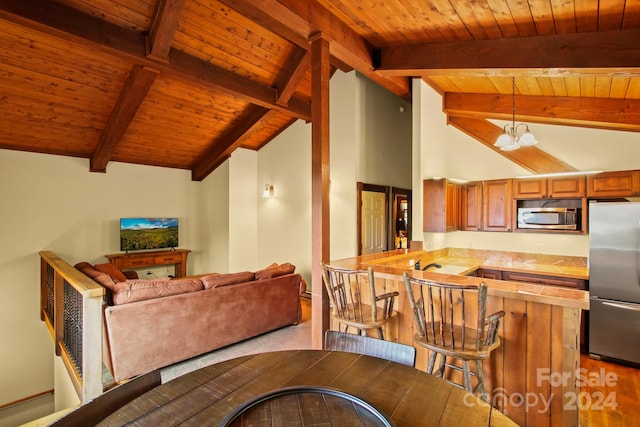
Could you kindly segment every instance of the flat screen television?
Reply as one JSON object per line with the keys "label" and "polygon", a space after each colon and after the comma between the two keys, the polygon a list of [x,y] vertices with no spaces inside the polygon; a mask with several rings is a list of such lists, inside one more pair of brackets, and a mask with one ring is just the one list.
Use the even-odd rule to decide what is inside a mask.
{"label": "flat screen television", "polygon": [[120,251],[143,250],[175,248],[178,246],[179,238],[179,223],[178,218],[120,218]]}

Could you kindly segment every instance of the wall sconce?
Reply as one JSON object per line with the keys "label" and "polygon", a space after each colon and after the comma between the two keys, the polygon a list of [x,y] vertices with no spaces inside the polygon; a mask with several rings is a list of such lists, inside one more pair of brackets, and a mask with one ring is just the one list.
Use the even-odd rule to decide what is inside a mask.
{"label": "wall sconce", "polygon": [[264,198],[268,198],[273,197],[274,193],[274,189],[273,185],[269,184],[265,184],[263,195]]}

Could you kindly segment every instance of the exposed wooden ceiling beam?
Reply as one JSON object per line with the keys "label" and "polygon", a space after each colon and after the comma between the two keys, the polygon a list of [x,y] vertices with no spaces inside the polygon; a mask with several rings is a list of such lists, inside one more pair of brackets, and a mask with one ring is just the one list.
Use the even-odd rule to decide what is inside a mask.
{"label": "exposed wooden ceiling beam", "polygon": [[309,22],[294,11],[286,7],[277,0],[262,0],[257,2],[248,0],[219,0],[219,1],[265,28],[296,45],[309,51],[308,42],[308,37],[311,32],[311,28]]}
{"label": "exposed wooden ceiling beam", "polygon": [[284,68],[285,71],[279,76],[276,86],[278,89],[278,93],[277,102],[285,107],[291,98],[298,84],[302,79],[309,68],[310,64],[310,53],[300,48],[296,48],[287,62],[289,63]]}
{"label": "exposed wooden ceiling beam", "polygon": [[207,153],[198,160],[196,164],[192,167],[192,180],[197,181],[201,181],[227,159],[235,149],[241,146],[243,141],[262,127],[275,112],[262,107],[250,106],[247,110],[237,122],[237,124],[219,138],[212,142],[211,147]]}
{"label": "exposed wooden ceiling beam", "polygon": [[157,0],[150,28],[149,35],[147,38],[147,57],[160,61],[167,62],[174,36],[186,0]]}
{"label": "exposed wooden ceiling beam", "polygon": [[515,73],[534,76],[575,75],[585,76],[591,73],[603,76],[603,70],[596,70],[604,68],[607,75],[640,76],[640,29],[609,32],[573,33],[548,36],[525,37],[423,44],[380,48],[379,63],[375,65],[378,71],[387,75],[406,75],[415,76],[464,73],[466,75],[500,75],[511,76]]}
{"label": "exposed wooden ceiling beam", "polygon": [[448,116],[448,123],[455,127],[466,134],[479,141],[496,152],[533,173],[550,173],[575,171],[576,169],[541,150],[536,147],[524,147],[518,150],[512,151],[502,151],[493,145],[498,137],[503,131],[501,128],[485,120],[471,117],[464,117]]}
{"label": "exposed wooden ceiling beam", "polygon": [[397,95],[410,100],[410,83],[407,77],[389,77],[376,72],[371,66],[373,47],[362,37],[314,0],[265,0],[256,2],[252,0],[219,0],[223,3],[274,33],[305,49],[310,50],[309,39],[314,32],[320,31],[329,42],[329,46],[332,64],[342,69],[344,64],[356,70]]}
{"label": "exposed wooden ceiling beam", "polygon": [[[276,112],[253,108],[248,110],[237,126],[225,135],[221,141],[214,141],[211,148],[197,163],[192,172],[192,179],[199,181],[203,179],[228,158],[235,149],[242,146],[243,142],[266,124]],[[290,101],[296,86],[310,65],[310,53],[302,49],[295,49],[288,61],[289,65],[285,67],[276,80],[276,87],[280,88],[277,102],[286,105]],[[273,138],[293,123],[293,120],[286,124],[276,133],[270,137]]]}
{"label": "exposed wooden ceiling beam", "polygon": [[144,66],[134,65],[109,118],[94,152],[90,160],[90,171],[95,172],[106,172],[106,167],[112,156],[113,151],[117,147],[147,94],[158,74],[158,71]]}
{"label": "exposed wooden ceiling beam", "polygon": [[173,49],[169,52],[170,63],[163,63],[146,57],[146,37],[144,33],[123,28],[79,11],[71,7],[54,2],[43,2],[39,0],[22,0],[18,2],[11,0],[0,0],[0,18],[65,40],[69,40],[91,49],[102,51],[139,64],[157,69],[162,73],[203,88],[232,96],[263,107],[277,110],[291,116],[305,120],[311,120],[311,103],[292,97],[287,107],[277,104],[277,90],[231,72],[195,57]]}
{"label": "exposed wooden ceiling beam", "polygon": [[[516,113],[516,120],[547,124],[557,124],[615,130],[631,131],[640,132],[640,100],[630,99],[585,98],[567,97],[526,96],[515,96]],[[512,95],[479,94],[475,93],[452,93],[446,92],[443,98],[443,111],[448,115],[481,118],[488,118],[508,120],[512,120]]]}

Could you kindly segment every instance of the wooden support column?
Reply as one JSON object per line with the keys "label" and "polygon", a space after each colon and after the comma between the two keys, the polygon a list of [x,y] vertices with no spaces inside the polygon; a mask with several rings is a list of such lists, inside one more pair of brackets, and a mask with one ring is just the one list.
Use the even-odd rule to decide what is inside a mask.
{"label": "wooden support column", "polygon": [[331,71],[329,49],[329,42],[322,38],[322,33],[316,33],[310,38],[311,48],[312,98],[311,106],[312,128],[312,256],[312,348],[321,349],[324,331],[329,328],[329,303],[328,296],[322,281],[321,261],[330,261],[330,216],[329,201],[330,179],[330,161],[329,150],[330,146],[329,105],[329,81]]}

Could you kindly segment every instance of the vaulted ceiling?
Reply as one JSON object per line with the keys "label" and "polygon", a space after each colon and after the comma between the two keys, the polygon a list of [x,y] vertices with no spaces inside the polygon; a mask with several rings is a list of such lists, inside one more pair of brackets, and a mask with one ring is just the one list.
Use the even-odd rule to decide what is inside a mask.
{"label": "vaulted ceiling", "polygon": [[[88,158],[91,171],[105,172],[110,161],[152,165],[190,170],[194,180],[203,180],[237,148],[259,149],[297,120],[311,121],[311,72],[310,39],[319,34],[328,41],[332,69],[359,72],[406,100],[411,100],[411,78],[419,77],[441,94],[449,123],[490,147],[502,130],[487,119],[512,119],[512,75],[515,79],[516,119],[532,122],[640,132],[640,1],[590,0],[349,0],[19,0],[0,0],[0,148]],[[499,152],[532,172],[564,171],[573,168],[533,146],[513,152]]]}

